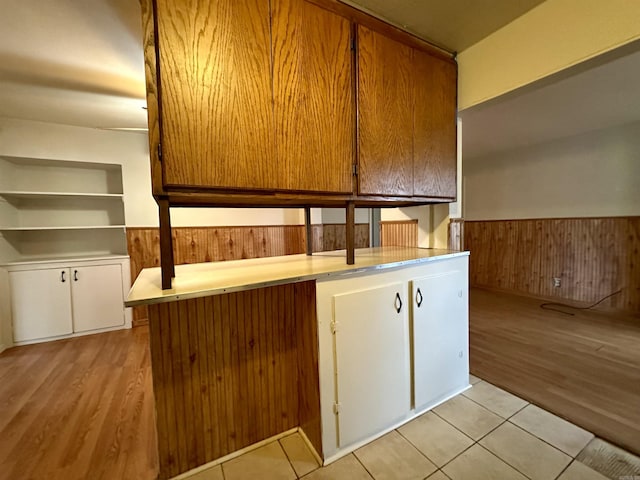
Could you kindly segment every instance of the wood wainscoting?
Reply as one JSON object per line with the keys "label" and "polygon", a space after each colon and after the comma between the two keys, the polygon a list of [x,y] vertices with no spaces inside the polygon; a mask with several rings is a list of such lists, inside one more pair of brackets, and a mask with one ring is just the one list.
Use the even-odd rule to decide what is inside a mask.
{"label": "wood wainscoting", "polygon": [[[621,292],[602,302],[601,306],[634,313],[640,312],[640,217],[608,217],[602,218],[533,219],[523,220],[465,221],[464,246],[470,253],[470,286],[485,287],[520,293],[541,298],[555,298],[591,304],[621,289]],[[561,287],[554,287],[553,277],[560,278]]]}
{"label": "wood wainscoting", "polygon": [[149,306],[150,322],[150,344],[157,426],[160,478],[167,479],[265,439],[300,426],[318,453],[322,455],[315,299],[315,282],[311,281],[250,290]]}
{"label": "wood wainscoting", "polygon": [[418,220],[404,220],[402,221],[380,221],[380,236],[381,246],[399,246],[418,247]]}
{"label": "wood wainscoting", "polygon": [[[175,264],[195,263],[275,256],[304,253],[306,250],[305,225],[276,225],[274,226],[248,226],[176,227],[172,229]],[[158,228],[134,228],[127,228],[127,242],[130,261],[132,284],[143,268],[160,267],[160,237]],[[337,250],[346,248],[346,230],[344,224],[321,224],[312,226],[312,238],[313,251],[324,251]],[[355,232],[355,248],[365,248],[369,246],[369,224],[357,224]],[[148,316],[147,307],[134,307],[133,312],[133,326],[145,323]]]}

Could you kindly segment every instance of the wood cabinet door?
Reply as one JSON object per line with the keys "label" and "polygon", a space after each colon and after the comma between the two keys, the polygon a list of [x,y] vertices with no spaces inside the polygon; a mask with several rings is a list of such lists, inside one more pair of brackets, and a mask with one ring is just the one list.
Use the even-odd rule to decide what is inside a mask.
{"label": "wood cabinet door", "polygon": [[414,122],[414,165],[413,169],[414,187],[414,195],[434,197],[455,198],[457,193],[456,182],[457,163],[456,154],[456,94],[457,70],[455,64],[432,56],[419,50],[414,50],[414,79],[415,99]]}
{"label": "wood cabinet door", "polygon": [[272,100],[270,8],[270,0],[209,0],[156,0],[157,42],[159,65],[159,86],[162,133],[161,137],[164,184],[168,186],[182,186],[257,190],[287,188],[287,179],[282,166],[275,161],[273,104]]}
{"label": "wood cabinet door", "polygon": [[352,166],[355,160],[355,113],[353,79],[353,60],[351,48],[351,26],[348,20],[303,0],[275,0],[271,2],[273,10],[273,72],[277,162],[287,173],[287,190],[348,193],[353,192],[352,175]]}
{"label": "wood cabinet door", "polygon": [[410,360],[408,318],[407,286],[406,282],[394,282],[381,286],[342,294],[334,296],[335,348],[339,435],[339,446],[343,447],[355,443],[383,430],[402,419],[410,410]]}
{"label": "wood cabinet door", "polygon": [[120,264],[77,267],[71,267],[71,293],[73,312],[73,326],[74,332],[80,332],[124,325],[124,303],[122,287],[122,269]]}
{"label": "wood cabinet door", "polygon": [[70,271],[66,268],[43,269],[9,272],[14,342],[19,342],[53,337],[72,333],[72,316],[70,294]]}
{"label": "wood cabinet door", "polygon": [[414,94],[413,83],[412,48],[386,37],[363,26],[358,25],[358,124],[359,168],[358,179],[359,193],[363,195],[406,196],[413,196],[413,116]]}

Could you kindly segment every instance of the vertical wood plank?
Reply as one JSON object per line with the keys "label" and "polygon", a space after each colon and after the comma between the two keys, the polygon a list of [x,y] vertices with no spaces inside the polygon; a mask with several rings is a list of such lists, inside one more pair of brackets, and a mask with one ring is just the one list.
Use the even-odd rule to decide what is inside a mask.
{"label": "vertical wood plank", "polygon": [[[638,265],[638,252],[640,248],[638,233],[640,217],[606,217],[602,218],[581,218],[481,221],[465,221],[465,246],[471,251],[470,264],[470,285],[509,290],[533,296],[573,301],[591,304],[614,292],[621,290],[618,294],[602,302],[601,306],[631,312],[640,312],[640,299]],[[553,277],[561,278],[561,287],[553,287]]]}
{"label": "vertical wood plank", "polygon": [[296,326],[297,339],[296,337],[299,384],[299,410],[300,426],[318,454],[322,455],[321,421],[320,414],[318,355],[318,343],[317,324],[315,304],[315,282],[306,282],[293,285],[298,311]]}
{"label": "vertical wood plank", "polygon": [[347,259],[346,263],[349,265],[353,265],[355,262],[355,207],[353,202],[348,202],[346,210],[346,223],[345,227],[346,231],[346,243]]}

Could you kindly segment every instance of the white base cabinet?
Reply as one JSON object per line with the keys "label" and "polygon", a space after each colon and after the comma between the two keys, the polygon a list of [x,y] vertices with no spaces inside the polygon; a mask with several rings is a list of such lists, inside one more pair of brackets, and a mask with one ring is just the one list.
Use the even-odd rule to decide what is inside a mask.
{"label": "white base cabinet", "polygon": [[47,268],[34,270],[18,271],[9,273],[13,322],[13,342],[22,342],[41,338],[52,337],[71,334],[73,332],[69,274],[69,269]]}
{"label": "white base cabinet", "polygon": [[336,406],[340,445],[349,445],[373,435],[381,427],[388,427],[404,417],[410,409],[410,372],[408,308],[406,304],[407,286],[402,282],[395,282],[390,284],[364,290],[334,295],[334,323],[336,382],[337,401]]}
{"label": "white base cabinet", "polygon": [[129,309],[124,309],[124,299],[130,287],[129,266],[129,257],[113,257],[87,261],[13,264],[4,268],[4,273],[8,278],[9,292],[0,292],[1,300],[10,303],[9,318],[0,319],[5,324],[9,323],[14,344],[18,345],[119,328],[127,328],[131,326],[131,315]]}
{"label": "white base cabinet", "polygon": [[412,266],[401,266],[373,272],[353,273],[316,282],[316,300],[318,319],[319,365],[323,452],[327,464],[468,388],[468,255],[462,254],[425,262]]}
{"label": "white base cabinet", "polygon": [[414,408],[418,411],[432,407],[468,385],[469,362],[468,355],[468,278],[466,270],[462,266],[442,269],[442,265],[437,265],[436,271],[429,275],[411,281],[413,307],[412,311],[413,345]]}

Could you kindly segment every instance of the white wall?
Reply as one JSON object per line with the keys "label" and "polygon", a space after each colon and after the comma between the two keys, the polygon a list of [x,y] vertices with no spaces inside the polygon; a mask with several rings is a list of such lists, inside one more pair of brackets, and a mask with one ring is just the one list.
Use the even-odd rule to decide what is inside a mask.
{"label": "white wall", "polygon": [[464,159],[464,216],[466,220],[616,216],[629,216],[640,215],[640,122],[629,125],[602,130],[480,158]]}
{"label": "white wall", "polygon": [[513,90],[560,71],[640,38],[640,0],[546,0],[517,19],[462,52],[458,55],[459,75],[458,106],[462,110]]}
{"label": "white wall", "polygon": [[[126,225],[132,227],[150,227],[158,225],[158,211],[157,206],[151,195],[150,167],[147,134],[111,131],[23,120],[0,118],[0,155],[17,156],[121,164],[123,171],[125,213]],[[173,226],[194,226],[217,225],[222,226],[304,224],[304,213],[302,209],[248,209],[174,208],[171,213]]]}

